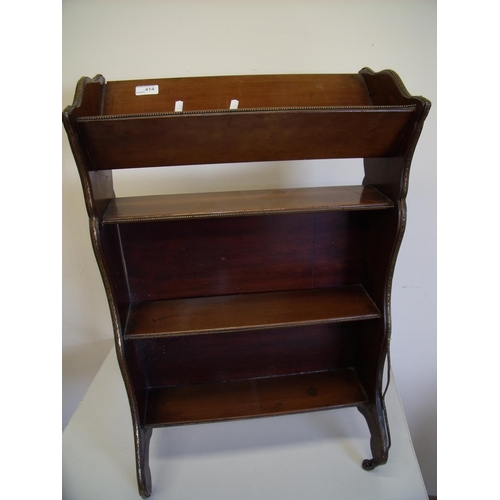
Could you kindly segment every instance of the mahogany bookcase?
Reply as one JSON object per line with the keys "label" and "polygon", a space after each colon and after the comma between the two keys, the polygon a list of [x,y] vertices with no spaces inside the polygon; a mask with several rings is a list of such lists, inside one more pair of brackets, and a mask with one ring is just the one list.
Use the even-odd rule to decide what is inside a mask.
{"label": "mahogany bookcase", "polygon": [[[366,67],[356,74],[235,76],[136,80],[106,82],[103,76],[79,79],[73,104],[63,111],[63,120],[81,180],[90,224],[91,240],[108,299],[112,319],[117,356],[129,400],[133,422],[139,492],[144,497],[151,495],[151,479],[148,461],[149,441],[154,427],[278,415],[353,406],[365,416],[370,431],[372,458],[362,461],[366,471],[387,462],[390,438],[382,386],[391,333],[390,306],[393,271],[406,223],[406,198],[411,159],[431,104],[426,98],[411,96],[393,70],[375,73]],[[327,158],[363,158],[365,175],[361,185],[149,196],[116,197],[113,188],[113,169],[227,163],[319,159]]]}

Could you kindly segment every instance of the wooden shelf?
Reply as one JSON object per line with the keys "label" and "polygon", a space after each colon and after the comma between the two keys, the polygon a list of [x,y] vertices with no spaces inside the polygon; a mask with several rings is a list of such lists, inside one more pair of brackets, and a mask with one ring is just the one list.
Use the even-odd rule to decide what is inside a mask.
{"label": "wooden shelf", "polygon": [[103,224],[110,224],[162,220],[272,214],[350,210],[371,210],[391,208],[393,203],[372,186],[341,186],[333,187],[298,188],[273,190],[238,191],[232,192],[126,197],[112,199],[103,217]]}
{"label": "wooden shelf", "polygon": [[366,394],[353,369],[340,370],[275,377],[181,386],[153,388],[149,389],[144,420],[147,427],[157,427],[223,420],[248,418],[296,413],[357,405],[367,401]]}
{"label": "wooden shelf", "polygon": [[312,289],[295,291],[260,293],[143,302],[131,304],[125,334],[126,339],[135,339],[176,335],[186,335],[262,329],[371,319],[380,317],[380,312],[361,286],[351,286],[322,289]]}

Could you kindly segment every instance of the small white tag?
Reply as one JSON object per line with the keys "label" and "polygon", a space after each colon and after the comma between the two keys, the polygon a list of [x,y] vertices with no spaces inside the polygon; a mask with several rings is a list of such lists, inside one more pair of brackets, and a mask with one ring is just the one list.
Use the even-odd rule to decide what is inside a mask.
{"label": "small white tag", "polygon": [[183,101],[176,101],[175,104],[175,112],[182,112],[183,110]]}
{"label": "small white tag", "polygon": [[142,86],[136,86],[135,89],[135,94],[136,96],[145,95],[154,95],[159,93],[159,86],[157,85],[146,85]]}
{"label": "small white tag", "polygon": [[233,99],[232,101],[231,99],[230,108],[228,109],[234,110],[238,109],[239,101],[235,99]]}

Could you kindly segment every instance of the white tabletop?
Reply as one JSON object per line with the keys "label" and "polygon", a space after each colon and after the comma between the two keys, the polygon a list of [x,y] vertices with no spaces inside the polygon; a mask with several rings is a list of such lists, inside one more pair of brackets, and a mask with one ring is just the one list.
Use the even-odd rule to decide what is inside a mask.
{"label": "white tabletop", "polygon": [[[361,463],[364,458],[371,458],[368,427],[362,415],[354,408],[331,410],[295,415],[155,429],[151,438],[150,459],[153,492],[150,499],[187,500],[293,500],[371,499],[428,500],[393,376],[386,400],[392,440],[388,463],[369,472],[362,470]],[[132,424],[124,386],[113,349],[109,354],[63,434],[63,500],[139,499],[136,481]]]}

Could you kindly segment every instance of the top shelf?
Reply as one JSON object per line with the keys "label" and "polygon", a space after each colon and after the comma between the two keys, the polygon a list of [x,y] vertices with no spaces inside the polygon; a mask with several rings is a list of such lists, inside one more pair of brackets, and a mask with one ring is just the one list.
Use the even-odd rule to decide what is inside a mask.
{"label": "top shelf", "polygon": [[[317,74],[315,75],[263,75],[149,79],[107,82],[105,91],[101,97],[101,108],[95,108],[88,113],[80,114],[79,118],[95,116],[106,117],[142,114],[161,114],[175,112],[175,102],[183,101],[183,112],[229,111],[232,99],[238,101],[238,110],[270,110],[274,109],[360,107],[366,108],[395,105],[389,102],[381,103],[373,103],[364,80],[360,74]],[[143,88],[151,89],[144,92]]]}
{"label": "top shelf", "polygon": [[[388,70],[376,73],[366,68],[356,74],[322,75],[261,75],[134,80],[107,82],[101,74],[92,79],[83,77],[78,84],[73,105],[67,107],[63,115],[66,126],[78,135],[79,148],[83,146],[88,160],[83,159],[86,170],[110,170],[114,169],[205,164],[338,158],[377,158],[399,155],[398,149],[404,138],[413,132],[427,101],[410,95],[395,72]],[[177,101],[183,102],[182,112],[175,109]],[[231,101],[238,101],[237,109],[231,109]]]}

